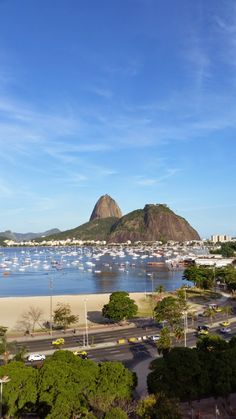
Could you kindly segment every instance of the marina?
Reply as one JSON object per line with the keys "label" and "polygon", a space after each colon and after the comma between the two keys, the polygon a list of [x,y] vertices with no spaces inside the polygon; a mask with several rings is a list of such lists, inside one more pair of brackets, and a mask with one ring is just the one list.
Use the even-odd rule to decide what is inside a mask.
{"label": "marina", "polygon": [[157,246],[145,246],[141,245],[137,247],[126,246],[102,247],[42,247],[32,248],[28,247],[0,248],[0,297],[30,296],[43,296],[48,295],[52,292],[57,295],[93,294],[108,293],[118,290],[125,290],[129,292],[151,292],[161,285],[167,290],[173,290],[183,285],[182,275],[186,261],[193,260],[199,255],[206,255],[206,249],[198,247],[191,248],[180,246],[169,247]]}

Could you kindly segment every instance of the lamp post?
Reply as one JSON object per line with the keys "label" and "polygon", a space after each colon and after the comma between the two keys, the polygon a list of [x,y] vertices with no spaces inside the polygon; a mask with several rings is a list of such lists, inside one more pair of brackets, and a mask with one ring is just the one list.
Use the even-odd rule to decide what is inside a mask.
{"label": "lamp post", "polygon": [[183,312],[184,320],[184,347],[188,346],[187,345],[187,332],[188,328],[187,319],[187,311],[185,311]]}
{"label": "lamp post", "polygon": [[89,345],[88,334],[88,327],[87,312],[87,301],[88,300],[84,299],[84,303],[85,317],[85,346],[88,346]]}
{"label": "lamp post", "polygon": [[50,297],[50,334],[52,337],[52,298],[53,284],[53,280],[51,277],[49,280]]}
{"label": "lamp post", "polygon": [[0,379],[0,419],[2,419],[2,408],[3,392],[3,384],[4,384],[10,381],[10,378],[7,376],[5,376]]}

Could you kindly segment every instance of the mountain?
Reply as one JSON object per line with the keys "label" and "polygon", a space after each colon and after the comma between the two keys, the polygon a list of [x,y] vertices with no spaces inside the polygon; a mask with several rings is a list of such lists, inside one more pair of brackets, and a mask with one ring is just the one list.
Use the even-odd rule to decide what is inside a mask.
{"label": "mountain", "polygon": [[47,237],[47,240],[55,239],[56,240],[74,239],[81,240],[105,240],[108,242],[127,242],[127,240],[136,241],[161,241],[165,242],[171,240],[176,241],[201,240],[198,234],[185,219],[175,213],[164,204],[150,204],[141,209],[135,210],[120,218],[116,217],[96,218],[76,228],[53,235]]}
{"label": "mountain", "polygon": [[101,196],[95,205],[90,218],[90,222],[96,219],[110,218],[112,217],[121,218],[122,216],[121,210],[115,200],[110,197],[108,194]]}
{"label": "mountain", "polygon": [[109,242],[126,242],[127,240],[136,241],[167,241],[171,240],[175,241],[200,240],[198,233],[190,225],[185,219],[177,215],[164,204],[152,204],[144,206],[144,209],[138,209],[124,216],[115,223],[112,227],[109,236]]}
{"label": "mountain", "polygon": [[33,232],[25,233],[18,233],[12,232],[9,230],[8,230],[4,232],[0,232],[0,236],[6,239],[12,240],[18,242],[23,241],[27,241],[41,237],[46,237],[53,234],[57,234],[60,233],[60,230],[56,228],[55,228],[42,233],[31,233]]}

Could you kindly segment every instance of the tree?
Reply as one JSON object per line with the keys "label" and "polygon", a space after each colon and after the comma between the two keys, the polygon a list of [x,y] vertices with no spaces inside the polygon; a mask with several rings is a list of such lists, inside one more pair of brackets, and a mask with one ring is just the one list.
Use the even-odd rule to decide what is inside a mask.
{"label": "tree", "polygon": [[57,309],[54,310],[54,321],[57,325],[61,326],[65,329],[67,328],[72,324],[76,324],[74,323],[78,322],[79,317],[77,315],[73,315],[71,312],[71,308],[69,304],[59,303],[57,305]]}
{"label": "tree", "polygon": [[228,319],[229,315],[232,314],[233,310],[231,305],[227,305],[223,307],[222,308],[223,314],[224,314],[227,319]]}
{"label": "tree", "polygon": [[145,419],[151,419],[153,416],[156,403],[156,398],[154,394],[151,394],[140,400],[139,401],[136,409],[136,413],[140,418]]}
{"label": "tree", "polygon": [[181,400],[191,401],[196,398],[202,392],[201,383],[201,377],[202,369],[197,350],[181,347],[175,347],[169,351],[164,358],[160,358],[153,363],[152,364],[152,371],[148,376],[147,380],[149,392],[154,394],[162,392],[168,397],[175,397]]}
{"label": "tree", "polygon": [[105,305],[104,306],[102,310],[102,314],[104,317],[109,319],[115,322],[117,322],[121,321],[125,319],[129,319],[133,317],[137,314],[138,308],[138,307],[133,300],[129,297],[129,293],[128,293],[124,291],[116,291],[118,292],[113,292],[110,296],[109,303]]}
{"label": "tree", "polygon": [[156,344],[157,346],[158,353],[163,355],[164,356],[168,354],[171,348],[172,342],[169,328],[168,327],[164,327],[161,331],[160,333],[160,337]]}
{"label": "tree", "polygon": [[0,326],[0,337],[5,336],[8,328],[4,326]]}
{"label": "tree", "polygon": [[182,341],[184,337],[184,330],[181,326],[177,325],[176,327],[175,325],[174,331],[174,335],[177,341],[178,342]]}
{"label": "tree", "polygon": [[28,350],[26,346],[19,346],[21,347],[17,348],[17,351],[13,358],[14,362],[15,361],[25,362],[25,359],[28,352]]}
{"label": "tree", "polygon": [[165,393],[161,392],[157,394],[156,395],[156,404],[154,412],[153,419],[181,419],[182,417],[181,413],[180,412],[178,403],[177,399],[171,398],[166,396]]}
{"label": "tree", "polygon": [[114,407],[110,409],[110,411],[105,414],[104,419],[115,419],[113,418],[120,419],[128,419],[126,412],[124,412],[121,408],[117,407]]}
{"label": "tree", "polygon": [[212,308],[208,307],[204,312],[205,316],[209,318],[210,318],[211,326],[213,323],[213,319],[215,318],[216,314],[216,313]]}
{"label": "tree", "polygon": [[154,316],[157,321],[160,322],[167,320],[172,327],[175,324],[180,322],[182,315],[182,306],[177,298],[171,296],[169,296],[160,301],[159,301],[154,309]]}
{"label": "tree", "polygon": [[84,360],[75,356],[72,352],[66,351],[60,351],[53,354],[51,358],[46,360],[39,372],[39,380],[38,391],[39,403],[41,407],[40,416],[47,418],[65,418],[80,417],[87,417],[91,411],[97,417],[101,417],[113,407],[115,403],[124,400],[130,400],[135,384],[135,378],[132,372],[125,368],[123,364],[118,362],[106,362],[97,364],[89,360]]}
{"label": "tree", "polygon": [[115,362],[103,362],[99,364],[99,373],[96,382],[96,387],[94,393],[93,392],[89,398],[89,401],[91,406],[99,411],[106,412],[111,408],[115,401],[119,400],[122,401],[129,401],[131,398],[133,390],[136,384],[136,375],[130,371],[120,362]]}
{"label": "tree", "polygon": [[155,292],[161,294],[165,292],[165,287],[162,285],[160,285],[156,287]]}
{"label": "tree", "polygon": [[198,350],[203,351],[211,352],[214,351],[220,351],[224,350],[228,348],[228,343],[221,337],[217,335],[205,335],[207,336],[203,336],[198,339],[197,342],[196,346]]}
{"label": "tree", "polygon": [[9,417],[22,417],[24,413],[28,413],[34,411],[36,407],[37,397],[37,383],[38,371],[34,368],[26,366],[21,362],[16,362],[14,361],[4,366],[0,367],[0,377],[6,375],[11,379],[8,383],[4,385],[4,409]]}
{"label": "tree", "polygon": [[30,328],[34,333],[36,324],[37,324],[42,328],[41,322],[43,313],[43,311],[41,308],[37,307],[30,306],[29,310],[23,314],[22,318],[24,323],[30,325]]}
{"label": "tree", "polygon": [[209,268],[201,266],[188,266],[184,271],[183,275],[183,279],[193,282],[198,288],[205,289],[212,289],[214,285],[215,281],[215,276],[213,268]]}
{"label": "tree", "polygon": [[182,417],[179,411],[177,400],[168,397],[162,392],[156,394],[152,394],[139,401],[136,412],[139,417],[143,419],[179,419]]}
{"label": "tree", "polygon": [[14,352],[16,348],[16,342],[13,341],[11,342],[8,341],[6,335],[2,336],[1,335],[0,342],[0,355],[3,355],[3,359],[5,364],[7,364],[9,360],[10,354]]}

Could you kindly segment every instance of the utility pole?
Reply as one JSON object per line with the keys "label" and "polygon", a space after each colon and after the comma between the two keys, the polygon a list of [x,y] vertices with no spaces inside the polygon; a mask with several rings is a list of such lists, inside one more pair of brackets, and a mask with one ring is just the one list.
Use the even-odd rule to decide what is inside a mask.
{"label": "utility pole", "polygon": [[49,280],[50,297],[50,334],[52,337],[52,300],[53,284],[53,280],[51,277]]}
{"label": "utility pole", "polygon": [[85,315],[85,343],[87,347],[89,345],[88,332],[88,327],[87,312],[87,301],[88,300],[84,299],[84,303]]}

